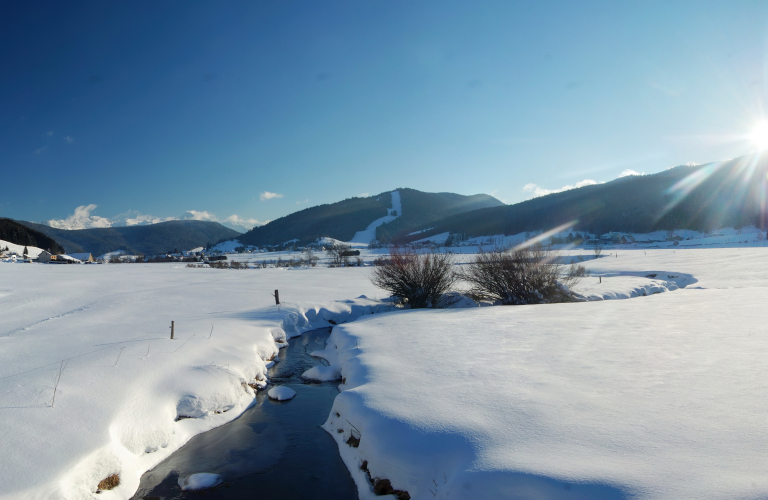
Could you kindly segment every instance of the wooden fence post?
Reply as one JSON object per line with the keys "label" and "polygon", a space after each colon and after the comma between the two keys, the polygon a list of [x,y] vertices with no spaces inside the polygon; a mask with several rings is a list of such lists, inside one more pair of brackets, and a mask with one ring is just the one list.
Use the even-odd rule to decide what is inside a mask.
{"label": "wooden fence post", "polygon": [[279,305],[280,303],[279,298],[279,294],[278,290],[275,290],[275,294],[274,294],[276,302],[276,305]]}
{"label": "wooden fence post", "polygon": [[171,328],[170,326],[171,331],[171,335],[170,337],[172,341],[174,338],[174,321],[171,322]]}

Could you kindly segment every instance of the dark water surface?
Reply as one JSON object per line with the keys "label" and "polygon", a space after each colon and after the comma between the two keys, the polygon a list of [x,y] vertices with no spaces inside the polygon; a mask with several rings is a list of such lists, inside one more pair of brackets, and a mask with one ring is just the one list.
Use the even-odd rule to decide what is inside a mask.
{"label": "dark water surface", "polygon": [[[265,390],[258,393],[257,402],[234,421],[194,437],[184,446],[143,476],[134,499],[282,499],[352,500],[358,498],[355,484],[341,459],[335,442],[320,426],[327,418],[337,392],[337,383],[308,383],[299,378],[303,372],[322,362],[309,356],[312,351],[323,350],[331,329],[320,329],[290,340],[288,347],[281,349],[278,363],[268,371],[271,386],[286,385],[298,393],[293,400],[281,402],[269,400]],[[212,473],[221,475],[224,482],[212,490],[181,491],[178,480],[197,473]]]}

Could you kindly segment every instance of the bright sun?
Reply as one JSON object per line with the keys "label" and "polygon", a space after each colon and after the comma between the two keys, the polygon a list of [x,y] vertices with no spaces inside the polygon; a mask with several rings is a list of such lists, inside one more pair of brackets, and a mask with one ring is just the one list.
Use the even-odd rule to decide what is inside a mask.
{"label": "bright sun", "polygon": [[756,124],[749,136],[750,142],[759,149],[762,150],[768,149],[768,120],[762,120]]}

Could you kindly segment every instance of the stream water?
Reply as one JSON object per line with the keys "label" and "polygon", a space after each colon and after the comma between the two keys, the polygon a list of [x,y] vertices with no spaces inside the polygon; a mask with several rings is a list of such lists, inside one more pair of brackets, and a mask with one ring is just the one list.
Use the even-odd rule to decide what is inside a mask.
{"label": "stream water", "polygon": [[[323,350],[331,329],[320,329],[290,340],[288,347],[280,350],[278,363],[269,370],[270,385],[285,385],[297,392],[296,397],[289,401],[279,402],[268,399],[266,390],[258,393],[255,404],[234,421],[194,437],[184,446],[143,476],[134,500],[199,498],[212,499],[318,499],[350,500],[358,498],[355,484],[341,459],[335,442],[320,426],[327,418],[337,392],[337,383],[309,383],[300,378],[303,372],[322,362],[308,355],[314,350]],[[182,491],[178,482],[198,473],[218,474],[224,482],[213,488],[194,491]]]}

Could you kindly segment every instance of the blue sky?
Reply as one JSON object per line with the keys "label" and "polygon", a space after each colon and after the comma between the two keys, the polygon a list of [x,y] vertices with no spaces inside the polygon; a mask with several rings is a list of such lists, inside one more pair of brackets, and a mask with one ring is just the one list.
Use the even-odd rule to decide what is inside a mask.
{"label": "blue sky", "polygon": [[510,203],[585,181],[607,182],[627,171],[653,173],[688,162],[704,162],[740,156],[755,148],[746,137],[762,118],[768,85],[768,2],[592,2],[309,1],[249,2],[4,2],[0,12],[0,216],[37,221],[96,216],[118,222],[190,217],[246,224],[270,220],[308,206],[401,187],[468,194],[484,192]]}

